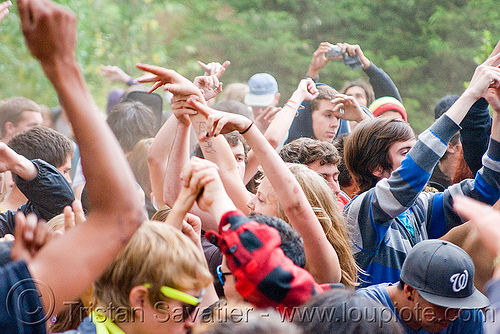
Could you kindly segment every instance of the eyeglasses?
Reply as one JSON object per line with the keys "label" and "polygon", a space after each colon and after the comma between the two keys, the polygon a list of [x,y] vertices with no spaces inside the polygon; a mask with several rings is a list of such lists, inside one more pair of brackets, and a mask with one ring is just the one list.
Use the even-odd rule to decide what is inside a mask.
{"label": "eyeglasses", "polygon": [[222,272],[222,265],[218,265],[216,269],[217,274],[222,286],[224,286],[226,280],[225,276],[228,275],[232,275],[232,273],[230,272]]}
{"label": "eyeglasses", "polygon": [[[198,297],[196,297],[176,289],[166,286],[162,286],[160,290],[165,297],[181,301],[185,305],[182,305],[182,318],[184,322],[187,319],[192,315],[196,308],[202,301],[205,293],[205,289],[203,289]],[[144,286],[149,289],[151,286],[148,282]]]}

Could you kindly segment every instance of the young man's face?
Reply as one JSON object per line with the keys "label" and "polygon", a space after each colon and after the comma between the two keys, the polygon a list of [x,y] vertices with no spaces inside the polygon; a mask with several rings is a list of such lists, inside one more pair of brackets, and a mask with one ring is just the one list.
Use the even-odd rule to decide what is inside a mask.
{"label": "young man's face", "polygon": [[13,127],[13,130],[12,135],[19,133],[25,130],[33,127],[38,125],[42,125],[43,121],[43,120],[42,116],[40,112],[32,111],[24,111],[22,114],[22,119],[17,125]]}
{"label": "young man's face", "polygon": [[70,175],[71,165],[71,156],[68,156],[66,162],[61,166],[57,168],[59,171],[64,177],[68,182],[71,186],[72,183]]}
{"label": "young man's face", "polygon": [[233,147],[232,145],[231,150],[232,152],[237,164],[238,171],[240,175],[241,179],[243,179],[245,174],[246,162],[245,163],[246,157],[244,147],[242,142],[238,140],[238,144]]}
{"label": "young man's face", "polygon": [[415,145],[416,141],[414,138],[409,140],[396,142],[391,145],[388,151],[389,156],[392,164],[391,170],[386,170],[382,171],[381,175],[376,175],[377,177],[382,178],[386,178],[390,177],[391,173],[395,170],[401,166],[401,162],[406,156],[410,149]]}
{"label": "young man's face", "polygon": [[[460,310],[439,306],[431,303],[422,298],[417,291],[413,309],[413,319],[409,322],[414,324],[412,327],[422,328],[429,332],[441,332],[449,326],[451,322],[457,319],[460,314]],[[406,322],[405,319],[402,320]]]}
{"label": "young man's face", "polygon": [[318,106],[312,113],[312,122],[313,132],[316,139],[323,141],[332,142],[336,135],[339,125],[339,120],[333,113],[333,109],[334,105],[328,100],[320,100]]}
{"label": "young man's face", "polygon": [[[163,333],[182,334],[189,333],[196,324],[195,316],[201,314],[200,309],[194,310],[193,314],[186,319],[187,320],[182,319],[182,309],[185,304],[175,299],[172,299],[167,302],[161,302],[151,305],[148,301],[144,302],[144,317],[141,322],[139,317],[133,322],[134,328],[128,332],[149,334],[158,333]],[[201,294],[201,290],[195,288],[194,290],[182,291],[192,296],[198,296]]]}
{"label": "young man's face", "polygon": [[308,165],[310,169],[316,172],[326,180],[330,188],[337,197],[340,192],[340,187],[338,179],[340,173],[339,172],[337,165],[333,164],[325,164],[321,165],[320,161],[318,160]]}

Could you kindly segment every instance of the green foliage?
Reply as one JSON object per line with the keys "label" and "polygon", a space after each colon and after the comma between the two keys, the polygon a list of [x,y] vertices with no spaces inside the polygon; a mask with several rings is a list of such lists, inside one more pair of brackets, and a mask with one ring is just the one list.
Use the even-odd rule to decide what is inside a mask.
{"label": "green foliage", "polygon": [[[91,91],[99,106],[104,109],[108,92],[119,84],[110,85],[99,74],[100,64],[117,65],[133,76],[142,75],[134,66],[137,61],[173,68],[190,78],[203,73],[195,60],[207,62],[231,60],[232,64],[222,78],[223,83],[244,82],[255,72],[270,72],[277,78],[284,103],[306,72],[313,53],[321,41],[344,42],[360,45],[368,58],[390,75],[400,90],[412,125],[419,133],[432,122],[432,110],[436,101],[445,94],[463,92],[463,83],[470,79],[475,67],[487,57],[500,37],[500,14],[496,0],[339,0],[330,2],[317,0],[172,0],[59,0],[60,3],[72,9],[79,17],[78,49],[77,56]],[[14,4],[10,15],[0,23],[0,69],[3,78],[0,82],[0,98],[18,95],[23,95],[50,106],[58,105],[57,98],[36,62],[25,48]],[[338,61],[332,61],[320,72],[321,80],[339,89],[346,80],[367,77],[361,70],[351,70]]]}

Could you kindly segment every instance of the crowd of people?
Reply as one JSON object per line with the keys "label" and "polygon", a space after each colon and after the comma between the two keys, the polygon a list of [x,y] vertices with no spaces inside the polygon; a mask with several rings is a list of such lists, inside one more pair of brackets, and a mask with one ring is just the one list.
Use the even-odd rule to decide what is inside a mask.
{"label": "crowd of people", "polygon": [[[500,333],[496,312],[500,307],[500,171],[500,42],[475,72],[463,94],[444,96],[435,106],[436,121],[416,138],[400,93],[389,75],[366,57],[358,44],[321,42],[294,93],[282,104],[277,81],[270,73],[256,73],[245,83],[221,84],[230,62],[198,62],[204,74],[190,80],[170,68],[138,63],[143,75],[135,79],[115,65],[103,65],[100,74],[125,86],[110,91],[104,113],[94,104],[76,59],[77,18],[73,13],[50,0],[17,0],[17,7],[26,44],[55,90],[61,105],[51,109],[21,95],[0,99],[0,170],[2,183],[0,197],[0,332],[5,333],[404,333]],[[336,59],[367,74],[369,83],[361,79],[347,82],[338,90],[320,81],[319,71]],[[0,23],[9,13],[11,1],[0,2]]]}

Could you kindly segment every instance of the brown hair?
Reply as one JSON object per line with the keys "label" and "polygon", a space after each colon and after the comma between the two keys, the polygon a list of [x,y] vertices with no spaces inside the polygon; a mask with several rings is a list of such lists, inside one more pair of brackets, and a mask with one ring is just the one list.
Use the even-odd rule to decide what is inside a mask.
{"label": "brown hair", "polygon": [[388,152],[391,145],[397,142],[405,141],[416,138],[413,131],[409,125],[402,120],[391,117],[383,117],[381,118],[375,118],[359,123],[350,135],[345,139],[344,146],[344,156],[346,165],[349,171],[356,181],[360,189],[360,193],[364,192],[372,188],[378,182],[379,178],[372,173],[379,166],[384,170],[392,170],[392,163]]}
{"label": "brown hair", "polygon": [[367,103],[366,107],[368,107],[375,99],[375,95],[372,86],[363,80],[361,79],[357,79],[355,80],[346,82],[340,91],[341,91],[341,93],[345,94],[348,89],[352,87],[359,87],[363,89],[365,93],[367,101]]}
{"label": "brown hair", "polygon": [[5,123],[10,122],[16,127],[23,119],[23,112],[28,111],[38,112],[41,113],[41,109],[39,105],[35,102],[27,98],[23,97],[13,97],[4,100],[0,102],[0,133],[2,138],[7,134],[6,132]]}
{"label": "brown hair", "polygon": [[319,93],[317,97],[309,102],[309,103],[311,114],[317,109],[319,104],[321,100],[327,100],[329,101],[335,98],[335,97],[338,93],[338,91],[331,87],[327,85],[318,85],[317,88]]}
{"label": "brown hair", "polygon": [[69,158],[73,157],[74,149],[73,144],[67,137],[53,129],[40,125],[28,129],[13,136],[8,142],[8,146],[14,150],[17,153],[24,156],[29,159],[41,159],[55,167],[59,168],[65,164]]}
{"label": "brown hair", "polygon": [[337,150],[333,144],[328,142],[303,137],[295,140],[287,144],[280,150],[279,155],[285,162],[302,164],[307,165],[319,161],[321,165],[330,164],[336,165],[340,163],[341,158]]}
{"label": "brown hair", "polygon": [[149,168],[147,159],[148,151],[153,141],[153,138],[146,138],[148,139],[143,139],[138,142],[128,156],[127,159],[137,182],[144,191],[147,198],[149,198],[152,191],[151,183],[150,179]]}

